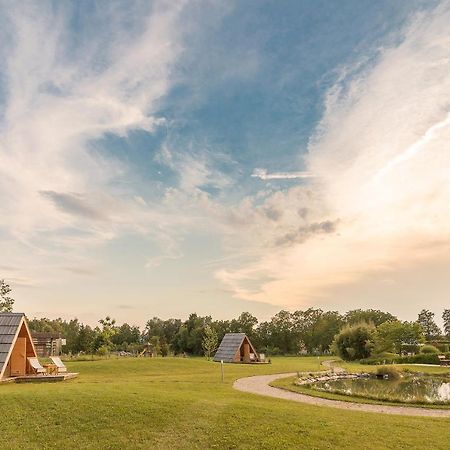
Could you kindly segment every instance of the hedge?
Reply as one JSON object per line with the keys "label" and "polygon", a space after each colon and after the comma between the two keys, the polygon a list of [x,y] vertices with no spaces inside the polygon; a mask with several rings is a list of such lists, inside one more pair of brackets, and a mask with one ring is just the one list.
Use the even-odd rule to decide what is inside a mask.
{"label": "hedge", "polygon": [[[369,358],[364,359],[360,360],[361,364],[375,365],[382,364],[430,364],[439,365],[440,361],[437,354],[419,354],[412,356],[401,356],[389,354],[385,354],[381,355],[375,355]],[[446,358],[450,358],[450,354],[446,354]]]}

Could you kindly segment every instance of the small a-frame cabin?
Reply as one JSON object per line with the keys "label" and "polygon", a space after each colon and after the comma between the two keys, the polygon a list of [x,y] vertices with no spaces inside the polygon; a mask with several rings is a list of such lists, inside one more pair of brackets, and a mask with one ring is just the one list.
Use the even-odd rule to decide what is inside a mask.
{"label": "small a-frame cabin", "polygon": [[28,363],[27,358],[37,356],[25,315],[22,313],[0,313],[0,380],[8,378],[24,376],[33,372]]}
{"label": "small a-frame cabin", "polygon": [[245,333],[227,333],[222,340],[213,360],[217,362],[223,361],[223,362],[246,363],[257,363],[261,362],[260,356],[258,354]]}

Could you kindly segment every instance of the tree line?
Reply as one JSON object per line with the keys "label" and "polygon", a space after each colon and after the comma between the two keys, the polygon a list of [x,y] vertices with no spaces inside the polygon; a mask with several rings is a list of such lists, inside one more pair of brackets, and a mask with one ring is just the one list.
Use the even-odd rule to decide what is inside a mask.
{"label": "tree line", "polygon": [[[402,345],[408,344],[415,345],[426,342],[450,339],[450,310],[443,311],[444,330],[440,330],[431,311],[423,310],[419,313],[417,321],[409,322],[401,322],[392,313],[370,309],[357,309],[341,314],[336,311],[325,311],[321,309],[310,308],[291,312],[282,310],[273,316],[270,320],[261,322],[249,312],[244,312],[232,320],[213,320],[211,316],[201,316],[193,313],[185,320],[171,318],[166,320],[156,317],[149,319],[143,329],[126,323],[119,325],[110,317],[103,318],[96,327],[90,327],[74,319],[67,321],[60,319],[33,319],[28,322],[32,331],[58,332],[68,340],[64,352],[75,354],[82,352],[104,354],[114,351],[137,353],[148,347],[152,354],[164,356],[171,354],[212,355],[225,334],[231,332],[241,332],[246,333],[259,352],[269,355],[292,354],[323,354],[337,351],[336,338],[346,330],[360,326],[370,329],[369,337],[362,334],[360,339],[366,347],[366,351],[357,351],[347,359],[357,359],[367,357],[375,351],[395,351],[400,353]],[[353,346],[344,341],[343,347],[349,349]],[[372,330],[377,330],[377,340],[373,336]]]}
{"label": "tree line", "polygon": [[[342,314],[336,311],[325,311],[316,307],[292,312],[282,310],[273,316],[270,320],[261,322],[249,312],[243,312],[236,318],[229,320],[213,320],[211,316],[201,316],[194,313],[190,314],[187,320],[172,318],[164,320],[157,317],[150,318],[143,329],[127,323],[119,325],[109,316],[99,320],[98,325],[94,327],[81,323],[78,319],[66,320],[61,319],[35,318],[29,321],[30,329],[35,332],[47,332],[60,333],[67,341],[64,352],[73,354],[84,353],[95,353],[104,354],[114,351],[123,351],[135,354],[147,348],[151,353],[164,356],[171,354],[211,355],[225,334],[231,332],[242,332],[247,334],[259,352],[270,355],[285,354],[324,354],[332,351],[338,352],[337,336],[360,324],[365,324],[372,330],[366,341],[360,338],[367,351],[357,350],[349,350],[363,358],[375,351],[398,350],[399,342],[403,345],[408,342],[415,344],[445,339],[450,339],[450,309],[445,309],[442,315],[444,326],[442,331],[436,323],[434,313],[425,309],[420,312],[415,322],[402,322],[391,313],[373,309],[355,309]],[[11,289],[4,281],[0,279],[0,311],[12,311],[14,300],[10,297]],[[353,349],[353,347],[343,337],[341,348]],[[376,340],[372,331],[376,330]]]}

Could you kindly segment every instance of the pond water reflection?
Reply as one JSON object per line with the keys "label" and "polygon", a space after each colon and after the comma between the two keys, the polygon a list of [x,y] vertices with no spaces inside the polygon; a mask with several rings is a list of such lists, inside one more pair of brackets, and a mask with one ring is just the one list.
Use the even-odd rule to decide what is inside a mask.
{"label": "pond water reflection", "polygon": [[371,378],[343,379],[313,383],[309,387],[315,390],[367,398],[372,399],[388,400],[412,403],[427,403],[450,404],[450,379],[427,377],[415,377],[411,376],[402,378],[398,380],[387,380]]}

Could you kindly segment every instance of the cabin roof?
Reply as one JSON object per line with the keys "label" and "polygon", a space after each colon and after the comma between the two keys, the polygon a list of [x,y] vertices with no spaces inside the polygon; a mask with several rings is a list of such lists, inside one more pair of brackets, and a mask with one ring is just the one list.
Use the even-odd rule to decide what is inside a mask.
{"label": "cabin roof", "polygon": [[11,346],[17,333],[17,330],[22,321],[22,320],[25,315],[22,313],[0,313],[0,374],[2,373],[3,367],[10,351]]}
{"label": "cabin roof", "polygon": [[214,357],[214,361],[218,362],[220,361],[229,362],[233,362],[235,354],[239,350],[242,343],[246,336],[246,333],[227,333],[223,338],[217,351]]}

